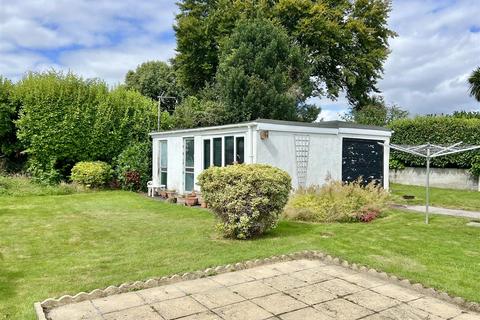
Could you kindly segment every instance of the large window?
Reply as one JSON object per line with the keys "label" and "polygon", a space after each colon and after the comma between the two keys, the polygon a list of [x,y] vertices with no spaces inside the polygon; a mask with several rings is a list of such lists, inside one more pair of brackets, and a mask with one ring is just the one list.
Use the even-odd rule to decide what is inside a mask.
{"label": "large window", "polygon": [[236,163],[244,163],[244,136],[226,136],[222,137],[207,138],[203,140],[203,164],[205,169],[211,166],[224,166]]}
{"label": "large window", "polygon": [[167,141],[162,139],[159,143],[159,151],[160,153],[158,170],[159,176],[160,184],[166,187],[167,185],[167,174],[168,160],[167,145]]}
{"label": "large window", "polygon": [[185,161],[184,166],[184,185],[185,191],[193,191],[194,187],[194,138],[185,138],[184,141],[184,150],[185,158],[184,156]]}

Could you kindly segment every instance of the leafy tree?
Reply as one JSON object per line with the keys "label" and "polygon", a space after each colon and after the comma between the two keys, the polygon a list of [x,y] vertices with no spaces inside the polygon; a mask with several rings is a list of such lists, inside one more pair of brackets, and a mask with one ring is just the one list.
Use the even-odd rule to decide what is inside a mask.
{"label": "leafy tree", "polygon": [[311,94],[312,88],[309,78],[310,71],[306,61],[306,58],[299,45],[291,42],[284,28],[266,19],[251,19],[240,21],[229,38],[224,41],[220,49],[220,62],[217,72],[216,78],[220,100],[225,103],[228,122],[238,122],[251,120],[259,118],[266,118],[290,120],[297,120],[302,117],[306,117],[308,122],[317,119],[319,110],[304,103],[305,99]]}
{"label": "leafy tree", "polygon": [[175,110],[173,116],[174,126],[177,128],[189,128],[211,126],[223,124],[225,123],[226,113],[225,106],[220,102],[203,98],[199,98],[192,96],[188,96]]}
{"label": "leafy tree", "polygon": [[16,131],[15,122],[19,114],[20,105],[19,101],[15,99],[14,93],[15,87],[13,83],[9,80],[0,76],[0,157],[5,157],[10,160],[18,159],[20,156],[21,147],[19,142],[16,137]]}
{"label": "leafy tree", "polygon": [[245,1],[235,0],[181,0],[179,4],[180,11],[176,18],[177,55],[174,61],[179,80],[191,94],[199,91],[208,83],[213,83],[219,65],[221,43],[234,32],[235,22],[243,18],[263,17],[270,20],[279,22],[287,31],[293,43],[297,43],[306,50],[312,67],[309,75],[315,90],[314,95],[336,98],[342,90],[346,91],[347,98],[353,105],[365,98],[372,92],[378,92],[376,84],[383,71],[383,64],[389,52],[388,40],[396,34],[388,28],[387,19],[391,8],[390,1],[386,0],[293,0],[261,1],[249,0]]}
{"label": "leafy tree", "polygon": [[474,70],[468,80],[470,87],[469,92],[470,90],[470,95],[474,97],[476,100],[480,102],[480,67],[479,67],[475,70]]}
{"label": "leafy tree", "polygon": [[[162,61],[148,61],[138,66],[135,71],[131,70],[127,72],[125,79],[126,88],[136,90],[143,95],[157,101],[160,95],[176,97],[180,101],[182,94],[176,80],[175,72],[172,66]],[[173,99],[166,99],[162,103],[162,110],[167,110],[172,112],[175,107],[176,101]]]}
{"label": "leafy tree", "polygon": [[409,115],[408,111],[404,110],[399,107],[394,105],[390,106],[387,106],[382,96],[372,96],[363,100],[365,104],[358,108],[352,107],[349,114],[344,116],[345,120],[367,125],[384,126],[396,120],[405,118]]}

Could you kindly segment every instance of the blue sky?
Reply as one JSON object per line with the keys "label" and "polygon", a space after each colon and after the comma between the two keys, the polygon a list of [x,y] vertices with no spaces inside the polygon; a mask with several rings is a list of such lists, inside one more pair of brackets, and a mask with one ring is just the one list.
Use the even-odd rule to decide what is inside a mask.
{"label": "blue sky", "polygon": [[[17,81],[27,70],[45,70],[51,68],[69,70],[87,77],[99,77],[114,85],[122,82],[126,72],[142,62],[150,60],[167,60],[175,55],[175,39],[172,27],[176,10],[175,0],[22,0],[0,0],[0,74]],[[400,35],[390,42],[392,51],[385,65],[384,77],[378,85],[389,104],[396,104],[409,110],[411,114],[448,113],[458,109],[480,110],[480,104],[468,95],[467,77],[474,68],[480,65],[480,0],[447,1],[437,0],[394,0],[389,25]],[[335,101],[313,99],[323,108],[321,116],[325,119],[335,119],[349,107],[343,97]]]}

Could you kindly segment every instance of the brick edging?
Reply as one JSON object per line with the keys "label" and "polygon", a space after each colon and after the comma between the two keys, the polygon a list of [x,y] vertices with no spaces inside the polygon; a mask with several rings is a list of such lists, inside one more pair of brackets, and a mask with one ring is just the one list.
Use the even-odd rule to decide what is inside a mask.
{"label": "brick edging", "polygon": [[223,265],[202,270],[180,274],[175,274],[158,278],[152,278],[145,281],[126,282],[118,286],[109,286],[103,289],[94,289],[88,293],[81,292],[73,296],[69,295],[65,295],[58,298],[50,298],[43,301],[34,303],[34,307],[38,320],[47,320],[46,314],[50,310],[67,304],[80,302],[104,297],[112,295],[156,287],[187,280],[192,280],[229,272],[242,270],[258,266],[279,262],[302,259],[319,260],[330,264],[339,265],[354,270],[367,273],[376,277],[389,280],[393,283],[442,300],[447,302],[452,303],[472,311],[480,312],[480,303],[468,301],[460,297],[453,297],[446,293],[432,288],[426,287],[419,283],[412,283],[409,279],[404,279],[373,269],[330,256],[318,251],[302,251],[284,255],[268,257],[263,259],[250,260],[233,264]]}

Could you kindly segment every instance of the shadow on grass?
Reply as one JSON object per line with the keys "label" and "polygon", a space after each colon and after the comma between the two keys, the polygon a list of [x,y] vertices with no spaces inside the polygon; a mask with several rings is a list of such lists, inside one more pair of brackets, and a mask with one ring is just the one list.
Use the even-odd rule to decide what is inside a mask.
{"label": "shadow on grass", "polygon": [[284,220],[279,222],[277,228],[273,229],[262,236],[264,238],[276,238],[297,237],[306,234],[312,233],[318,227],[312,224],[298,222],[286,221]]}

